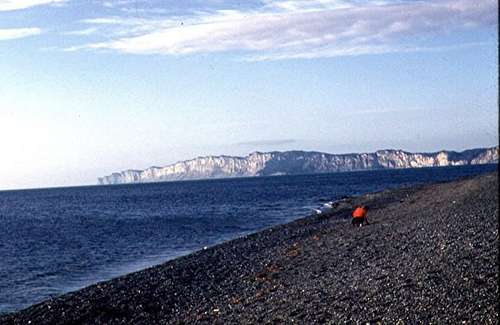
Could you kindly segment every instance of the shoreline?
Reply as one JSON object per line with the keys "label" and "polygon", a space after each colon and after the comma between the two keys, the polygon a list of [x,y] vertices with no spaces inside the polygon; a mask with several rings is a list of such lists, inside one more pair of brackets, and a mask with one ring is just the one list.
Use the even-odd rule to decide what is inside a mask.
{"label": "shoreline", "polygon": [[418,170],[435,169],[456,168],[469,167],[473,168],[477,167],[480,168],[486,166],[496,167],[495,170],[499,167],[497,161],[492,163],[491,163],[450,166],[435,166],[423,167],[401,168],[372,169],[370,170],[358,170],[334,172],[308,173],[271,175],[259,176],[243,176],[210,178],[190,179],[185,179],[169,181],[157,181],[134,183],[112,184],[103,185],[97,184],[71,185],[67,185],[43,187],[23,188],[12,188],[0,189],[0,193],[5,192],[17,192],[28,191],[47,190],[70,189],[86,188],[105,187],[124,187],[136,185],[155,185],[168,183],[172,184],[188,182],[192,182],[231,181],[237,179],[256,179],[280,177],[299,176],[307,176],[354,173],[375,172],[388,171],[386,172],[406,170]]}
{"label": "shoreline", "polygon": [[[329,322],[417,322],[477,322],[494,324],[498,322],[498,196],[498,171],[470,179],[372,193],[342,201],[330,217],[310,216],[213,246],[153,267],[93,285],[0,317],[0,324],[24,324],[31,320],[35,324],[97,323],[194,323]],[[351,228],[349,217],[353,206],[362,203],[370,205],[369,218],[372,225],[358,229]]]}

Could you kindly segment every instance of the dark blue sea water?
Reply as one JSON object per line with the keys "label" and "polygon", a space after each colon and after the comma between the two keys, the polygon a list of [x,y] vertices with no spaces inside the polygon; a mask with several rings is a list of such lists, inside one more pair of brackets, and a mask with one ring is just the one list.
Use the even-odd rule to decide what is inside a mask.
{"label": "dark blue sea water", "polygon": [[114,186],[62,188],[0,192],[0,313],[15,311],[45,299],[101,281],[150,266],[211,245],[308,215],[326,200],[415,184],[449,180],[496,170],[498,165],[375,171],[345,173],[195,181]]}

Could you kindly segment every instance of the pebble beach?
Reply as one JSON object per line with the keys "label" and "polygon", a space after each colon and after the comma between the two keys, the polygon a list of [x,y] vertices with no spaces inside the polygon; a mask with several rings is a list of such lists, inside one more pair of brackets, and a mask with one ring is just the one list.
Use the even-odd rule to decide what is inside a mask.
{"label": "pebble beach", "polygon": [[[265,323],[334,324],[343,323],[366,324],[397,324],[434,323],[497,324],[499,315],[498,293],[498,172],[469,179],[373,193],[336,202],[332,213],[307,217],[196,252],[147,269],[93,285],[1,317],[0,324],[247,324]],[[350,215],[354,207],[361,204],[368,205],[370,225],[357,228],[351,226]]]}

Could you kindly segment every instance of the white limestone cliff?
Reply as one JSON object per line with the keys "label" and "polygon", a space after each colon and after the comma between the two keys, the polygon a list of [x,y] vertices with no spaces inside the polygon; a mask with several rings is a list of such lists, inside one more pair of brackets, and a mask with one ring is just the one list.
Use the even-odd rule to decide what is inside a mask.
{"label": "white limestone cliff", "polygon": [[401,150],[380,150],[374,153],[348,154],[339,155],[317,152],[294,151],[261,153],[256,151],[245,157],[217,156],[199,157],[191,160],[183,161],[163,167],[153,167],[143,170],[128,170],[102,177],[98,179],[99,184],[121,184],[196,179],[258,176],[352,171],[381,169],[412,168],[498,163],[499,157],[499,146],[495,147],[467,150],[462,152],[444,151],[433,153],[412,153]]}

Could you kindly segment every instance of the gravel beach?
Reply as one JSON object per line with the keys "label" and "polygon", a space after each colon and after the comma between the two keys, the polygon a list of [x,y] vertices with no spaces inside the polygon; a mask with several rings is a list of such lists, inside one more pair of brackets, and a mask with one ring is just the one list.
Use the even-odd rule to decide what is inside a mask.
{"label": "gravel beach", "polygon": [[[464,180],[375,193],[340,201],[331,216],[312,216],[225,243],[170,261],[158,266],[100,283],[44,302],[0,318],[0,324],[214,324],[297,323],[301,324],[322,323],[397,324],[434,323],[497,324],[499,315],[498,293],[498,172]],[[356,204],[369,204],[369,225],[354,229],[350,223],[350,213]]]}

